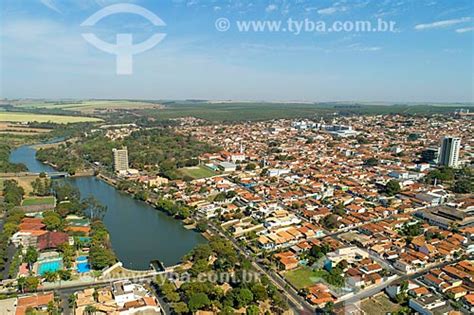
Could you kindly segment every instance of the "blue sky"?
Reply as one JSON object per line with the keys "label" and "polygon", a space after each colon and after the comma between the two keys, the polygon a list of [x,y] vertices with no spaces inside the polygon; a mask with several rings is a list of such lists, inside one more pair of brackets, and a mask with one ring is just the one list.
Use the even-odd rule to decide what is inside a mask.
{"label": "blue sky", "polygon": [[[10,98],[71,98],[212,99],[287,101],[314,101],[473,102],[474,0],[393,0],[336,0],[226,0],[133,0],[1,0],[0,54],[0,96]],[[297,21],[322,21],[330,26],[335,21],[369,21],[375,24],[378,19],[395,22],[396,30],[391,32],[302,32],[298,35],[287,32],[238,32],[236,21],[286,21],[290,18]],[[114,55],[99,50],[84,40],[81,35],[85,32],[93,33],[103,40],[114,44],[116,33],[131,33],[135,44],[141,42],[156,33],[166,33],[164,40],[150,50],[133,56],[133,75],[117,75],[115,71],[116,61]],[[117,3],[129,3],[141,6],[153,12],[165,22],[166,26],[156,26],[139,15],[122,13],[106,17],[93,26],[81,26],[82,22],[98,10]],[[230,29],[225,32],[216,31],[215,22],[220,17],[230,21]]]}

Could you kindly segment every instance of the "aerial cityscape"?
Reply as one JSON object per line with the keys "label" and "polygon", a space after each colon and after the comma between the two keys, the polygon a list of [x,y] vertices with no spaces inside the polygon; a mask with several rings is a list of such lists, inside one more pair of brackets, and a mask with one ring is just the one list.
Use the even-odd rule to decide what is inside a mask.
{"label": "aerial cityscape", "polygon": [[0,58],[0,315],[55,315],[236,314],[259,315],[336,314],[367,315],[390,314],[474,314],[474,36],[473,1],[278,0],[234,1],[63,0],[2,1],[1,5]]}

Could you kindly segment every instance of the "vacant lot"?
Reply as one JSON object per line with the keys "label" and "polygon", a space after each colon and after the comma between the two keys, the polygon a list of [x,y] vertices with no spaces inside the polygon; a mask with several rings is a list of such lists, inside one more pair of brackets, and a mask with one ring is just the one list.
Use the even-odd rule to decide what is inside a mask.
{"label": "vacant lot", "polygon": [[101,120],[97,118],[87,117],[73,116],[51,115],[46,115],[29,113],[9,112],[0,112],[0,122],[51,122],[64,124],[68,123],[89,122],[96,122]]}
{"label": "vacant lot", "polygon": [[375,296],[362,301],[361,306],[362,310],[366,312],[366,314],[382,314],[393,313],[397,311],[400,307],[400,306],[390,301],[386,295],[382,293]]}
{"label": "vacant lot", "polygon": [[38,205],[54,205],[54,197],[50,196],[51,197],[28,197],[24,200],[22,204],[23,206]]}
{"label": "vacant lot", "polygon": [[192,179],[197,179],[211,177],[217,175],[217,173],[206,167],[202,166],[196,166],[198,167],[193,167],[183,168],[179,169],[179,172],[184,176],[188,176],[194,178]]}
{"label": "vacant lot", "polygon": [[36,178],[39,178],[36,176],[17,176],[13,177],[1,177],[0,180],[0,193],[3,189],[3,182],[6,180],[13,180],[17,181],[19,185],[23,188],[25,192],[25,196],[26,196],[30,195],[28,194],[33,191],[31,184]]}
{"label": "vacant lot", "polygon": [[284,275],[285,277],[295,288],[300,289],[309,287],[314,284],[320,281],[325,273],[325,271],[315,270],[310,269],[312,268],[307,267],[303,267],[298,269],[286,272]]}

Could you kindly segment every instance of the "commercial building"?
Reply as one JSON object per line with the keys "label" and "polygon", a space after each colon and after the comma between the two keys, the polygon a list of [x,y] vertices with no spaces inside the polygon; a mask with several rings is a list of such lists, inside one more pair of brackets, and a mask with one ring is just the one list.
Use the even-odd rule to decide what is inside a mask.
{"label": "commercial building", "polygon": [[236,171],[237,165],[233,163],[229,162],[221,162],[218,166],[221,171],[226,172],[232,172]]}
{"label": "commercial building", "polygon": [[457,167],[459,164],[459,154],[461,139],[454,137],[449,137],[449,136],[442,139],[440,154],[439,164],[444,166],[453,167]]}
{"label": "commercial building", "polygon": [[428,221],[430,224],[438,226],[445,229],[455,226],[462,228],[474,226],[474,217],[472,211],[468,210],[469,209],[463,210],[446,206],[438,206],[436,207],[432,207],[417,211],[416,215]]}
{"label": "commercial building", "polygon": [[420,314],[424,315],[443,314],[449,314],[453,309],[449,306],[445,300],[435,295],[431,294],[414,299],[409,299],[409,307]]}
{"label": "commercial building", "polygon": [[117,172],[123,171],[127,171],[129,167],[128,156],[128,151],[126,147],[125,147],[121,149],[113,149],[114,165],[114,170]]}

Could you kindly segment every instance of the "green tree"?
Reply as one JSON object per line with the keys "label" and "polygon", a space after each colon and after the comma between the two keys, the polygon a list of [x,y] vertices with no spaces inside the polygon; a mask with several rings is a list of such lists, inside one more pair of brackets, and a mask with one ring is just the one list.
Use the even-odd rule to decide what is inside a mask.
{"label": "green tree", "polygon": [[254,163],[248,163],[245,168],[246,171],[251,171],[255,170],[257,165]]}
{"label": "green tree", "polygon": [[203,259],[198,259],[200,260],[195,261],[189,271],[191,275],[196,276],[202,273],[204,273],[210,270],[211,269],[207,260]]}
{"label": "green tree", "polygon": [[84,313],[88,315],[92,315],[96,313],[97,312],[97,308],[91,305],[87,305],[84,310]]}
{"label": "green tree", "polygon": [[189,312],[189,310],[187,304],[183,302],[179,302],[177,303],[173,303],[172,305],[173,311],[177,314],[185,314]]}
{"label": "green tree", "polygon": [[64,243],[64,244],[59,245],[59,249],[62,253],[63,259],[64,264],[66,268],[70,268],[72,265],[74,259],[75,251],[74,247],[68,243]]}
{"label": "green tree", "polygon": [[246,311],[246,315],[259,315],[260,311],[259,312],[259,307],[256,305],[249,305],[251,306],[247,307]]}
{"label": "green tree", "polygon": [[197,231],[201,232],[205,232],[207,229],[208,227],[208,223],[204,220],[200,220],[202,221],[197,222],[196,227]]}
{"label": "green tree", "polygon": [[393,196],[399,193],[400,193],[401,189],[400,184],[395,180],[391,180],[386,184],[385,191],[388,196]]}
{"label": "green tree", "polygon": [[60,312],[58,307],[54,301],[49,301],[47,305],[47,309],[48,315],[60,315]]}
{"label": "green tree", "polygon": [[27,249],[27,250],[24,257],[24,262],[28,264],[29,269],[32,270],[32,265],[36,262],[38,258],[38,254],[37,250],[33,246],[29,246]]}
{"label": "green tree", "polygon": [[4,203],[5,203],[10,207],[14,206],[18,206],[21,204],[24,194],[24,189],[20,186],[19,186],[17,181],[13,180],[6,180],[4,181],[3,182],[3,191]]}
{"label": "green tree", "polygon": [[63,222],[61,216],[57,213],[52,211],[48,211],[44,213],[43,214],[43,218],[42,222],[46,225],[46,228],[50,231],[61,230],[63,226]]}
{"label": "green tree", "polygon": [[74,294],[70,294],[68,298],[68,304],[70,308],[74,309],[76,305],[76,302],[77,298],[75,294],[73,293]]}
{"label": "green tree", "polygon": [[97,199],[92,196],[90,196],[82,202],[82,206],[84,210],[84,214],[92,220],[98,219],[102,220],[105,215],[107,211],[107,206],[104,205],[100,203]]}
{"label": "green tree", "polygon": [[221,202],[225,201],[227,197],[226,194],[227,193],[222,192],[218,194],[214,197],[214,201],[217,202]]}
{"label": "green tree", "polygon": [[329,214],[321,219],[321,223],[326,229],[331,230],[335,229],[337,226],[337,218],[335,215],[331,214]]}
{"label": "green tree", "polygon": [[238,308],[243,307],[247,305],[253,301],[253,295],[251,291],[249,289],[245,288],[242,288],[237,290],[236,294],[234,294],[234,297]]}
{"label": "green tree", "polygon": [[38,287],[40,282],[38,278],[33,276],[30,276],[26,277],[20,277],[17,281],[19,291],[23,293],[28,292],[32,292],[36,291]]}
{"label": "green tree", "polygon": [[332,314],[334,306],[334,303],[332,302],[327,302],[324,307],[323,310],[324,314]]}
{"label": "green tree", "polygon": [[372,157],[364,161],[364,165],[369,166],[377,166],[379,162],[380,161],[376,158]]}
{"label": "green tree", "polygon": [[255,299],[255,300],[260,301],[264,301],[268,298],[268,294],[266,288],[262,285],[258,283],[254,283],[250,288],[252,292]]}
{"label": "green tree", "polygon": [[188,307],[191,312],[195,312],[196,311],[207,307],[211,305],[211,302],[208,296],[204,293],[200,292],[195,294],[191,296],[188,302]]}
{"label": "green tree", "polygon": [[55,282],[58,278],[58,273],[54,271],[48,271],[44,273],[43,276],[47,282]]}
{"label": "green tree", "polygon": [[472,179],[468,178],[462,178],[464,179],[456,180],[453,186],[453,191],[456,193],[465,194],[474,192],[474,185]]}

